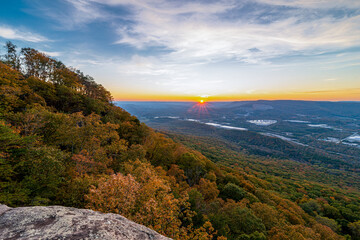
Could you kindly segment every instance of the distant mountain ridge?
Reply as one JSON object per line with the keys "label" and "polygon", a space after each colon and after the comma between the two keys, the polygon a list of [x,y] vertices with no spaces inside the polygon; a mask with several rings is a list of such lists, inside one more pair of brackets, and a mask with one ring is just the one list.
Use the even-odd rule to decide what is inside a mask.
{"label": "distant mountain ridge", "polygon": [[[221,102],[208,102],[208,108],[212,109],[212,108],[226,112],[228,110],[235,111],[233,110],[243,111],[248,110],[252,111],[273,109],[277,110],[276,114],[282,113],[295,114],[317,113],[318,114],[332,114],[335,116],[351,116],[360,119],[360,102],[353,102],[343,101],[339,102],[323,101],[310,101],[288,100],[259,100],[255,101],[243,101]],[[179,112],[180,115],[185,114],[188,109],[183,108],[194,106],[197,103],[187,102],[138,102],[116,101],[116,105],[123,106],[131,111],[135,111],[138,109],[143,111],[142,106],[146,106],[151,109],[156,111],[164,108],[171,107]],[[255,107],[260,104],[268,108],[263,109]],[[133,114],[140,115],[135,112]]]}

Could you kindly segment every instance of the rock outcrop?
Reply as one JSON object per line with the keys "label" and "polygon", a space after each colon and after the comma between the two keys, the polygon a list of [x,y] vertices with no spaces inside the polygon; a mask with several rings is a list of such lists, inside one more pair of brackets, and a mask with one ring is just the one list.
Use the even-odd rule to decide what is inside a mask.
{"label": "rock outcrop", "polygon": [[0,205],[0,239],[8,240],[13,239],[72,239],[76,240],[85,239],[95,239],[106,240],[111,239],[130,240],[169,240],[169,239],[146,227],[135,223],[117,214],[105,214],[89,210],[72,208],[59,206],[39,207],[28,207],[10,208],[4,205]]}

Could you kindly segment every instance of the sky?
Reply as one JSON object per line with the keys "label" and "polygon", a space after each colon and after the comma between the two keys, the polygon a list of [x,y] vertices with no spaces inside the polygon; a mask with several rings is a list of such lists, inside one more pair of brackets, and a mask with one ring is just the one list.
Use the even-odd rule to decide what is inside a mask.
{"label": "sky", "polygon": [[[196,101],[202,99],[209,101],[221,101],[275,99],[350,101],[360,101],[360,0],[354,0],[159,0],[0,0],[0,45],[10,40],[19,47],[33,47],[53,57],[94,77],[96,81],[108,89],[116,100],[143,101]],[[0,54],[4,54],[4,49],[0,49]]]}

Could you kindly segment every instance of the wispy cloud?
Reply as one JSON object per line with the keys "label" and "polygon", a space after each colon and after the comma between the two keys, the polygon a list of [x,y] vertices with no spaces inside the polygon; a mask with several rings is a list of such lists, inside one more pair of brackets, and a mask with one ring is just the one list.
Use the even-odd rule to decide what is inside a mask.
{"label": "wispy cloud", "polygon": [[[333,0],[304,0],[298,1],[278,0],[236,1],[232,0],[212,1],[182,1],[148,0],[65,0],[69,5],[65,11],[43,11],[51,17],[62,23],[63,28],[73,29],[95,21],[111,21],[111,26],[116,28],[119,39],[114,43],[131,46],[141,50],[148,49],[152,47],[160,47],[168,51],[157,54],[167,62],[175,58],[177,62],[199,62],[204,63],[229,60],[250,63],[266,63],[269,59],[289,55],[311,55],[360,45],[360,10],[338,17],[326,11],[317,11],[317,9],[333,9],[341,8],[344,13],[349,6],[356,10],[360,5],[350,0],[337,1]],[[120,16],[108,11],[104,6],[119,7],[127,8],[129,13],[124,16]],[[283,10],[283,6],[292,7],[291,11]]]}
{"label": "wispy cloud", "polygon": [[[142,49],[151,46],[160,46],[167,49],[172,53],[168,54],[169,59],[174,59],[186,61],[221,61],[230,59],[252,63],[258,63],[268,59],[287,54],[310,54],[358,45],[360,38],[360,15],[339,18],[324,14],[309,20],[306,12],[298,10],[296,16],[289,16],[280,20],[264,24],[256,21],[259,16],[254,12],[253,19],[243,19],[239,18],[231,21],[219,16],[235,9],[239,9],[239,4],[232,1],[220,1],[213,3],[200,2],[195,3],[189,2],[184,3],[163,1],[136,1],[114,0],[101,1],[92,0],[113,5],[126,5],[132,7],[134,25],[118,27],[119,40],[115,43],[126,44]],[[320,5],[324,1],[304,1],[306,6],[313,7]],[[295,1],[278,1],[273,4],[298,6]],[[259,0],[270,5],[273,1]],[[264,5],[261,14],[268,9]],[[345,6],[349,5],[349,1],[344,1]],[[333,6],[341,6],[333,1]],[[250,50],[257,49],[257,51]]]}
{"label": "wispy cloud", "polygon": [[38,34],[33,33],[25,30],[16,29],[12,27],[6,26],[0,26],[0,37],[11,40],[18,40],[30,42],[41,42],[48,41],[48,39]]}
{"label": "wispy cloud", "polygon": [[[113,35],[107,32],[107,48],[122,50],[126,57],[112,56],[100,58],[92,56],[86,57],[82,56],[80,60],[72,59],[72,64],[76,66],[95,65],[99,68],[115,69],[116,81],[130,81],[146,88],[167,91],[200,95],[213,95],[230,91],[252,94],[257,83],[249,83],[258,80],[265,89],[267,85],[283,86],[279,79],[280,71],[305,67],[313,72],[315,64],[318,69],[330,71],[347,66],[356,66],[358,62],[358,52],[360,48],[360,2],[351,0],[229,0],[209,1],[205,0],[191,1],[156,0],[65,0],[56,2],[63,6],[57,11],[52,11],[40,5],[36,9],[42,9],[43,14],[59,23],[61,30],[78,31],[89,26],[97,28],[88,30],[101,34],[103,26],[106,30],[113,29]],[[260,79],[259,68],[261,65],[261,71],[274,74],[274,85]],[[343,78],[329,74],[323,76],[318,80],[334,83],[341,82],[328,79]],[[248,70],[248,66],[253,67],[254,74]],[[294,80],[301,78],[293,75]],[[269,77],[264,75],[265,80]]]}
{"label": "wispy cloud", "polygon": [[40,50],[40,52],[42,52],[51,57],[57,57],[61,56],[62,53],[61,52],[49,51],[44,51]]}
{"label": "wispy cloud", "polygon": [[311,94],[328,93],[349,93],[358,92],[358,93],[360,92],[360,88],[351,88],[347,89],[340,89],[324,90],[319,90],[309,91],[299,92],[295,92],[293,93],[304,94]]}
{"label": "wispy cloud", "polygon": [[273,5],[287,6],[303,8],[321,8],[321,9],[325,8],[329,9],[330,8],[358,8],[360,7],[360,3],[359,1],[349,0],[300,0],[256,0],[256,1]]}
{"label": "wispy cloud", "polygon": [[99,4],[94,4],[94,2],[86,0],[65,0],[61,1],[53,1],[48,4],[44,4],[43,2],[39,1],[32,1],[32,10],[26,10],[34,15],[52,19],[56,22],[55,28],[62,30],[75,30],[86,27],[86,25],[95,21],[105,21],[113,16],[108,12],[104,11]]}

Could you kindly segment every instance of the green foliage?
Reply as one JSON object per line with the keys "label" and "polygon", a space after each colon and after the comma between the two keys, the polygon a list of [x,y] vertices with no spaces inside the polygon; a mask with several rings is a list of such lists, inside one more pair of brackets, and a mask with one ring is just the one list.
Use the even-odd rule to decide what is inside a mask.
{"label": "green foliage", "polygon": [[338,208],[335,207],[328,204],[324,204],[323,208],[324,210],[323,209],[323,214],[327,217],[335,219],[341,218],[341,214]]}
{"label": "green foliage", "polygon": [[360,221],[355,221],[357,222],[350,223],[348,226],[351,232],[352,239],[355,240],[359,240],[360,238]]}
{"label": "green foliage", "polygon": [[321,206],[318,202],[314,200],[310,200],[310,201],[300,204],[300,205],[304,211],[313,216],[314,216],[319,213],[321,212]]}
{"label": "green foliage", "polygon": [[283,216],[277,211],[275,207],[272,207],[266,204],[257,202],[251,205],[251,208],[255,216],[261,219],[267,230],[271,230],[274,227],[276,227],[280,225],[285,222],[285,220]]}
{"label": "green foliage", "polygon": [[44,146],[37,146],[36,142],[29,142],[34,139],[21,137],[6,126],[0,125],[0,138],[1,146],[0,153],[1,167],[0,186],[2,190],[1,201],[11,206],[26,204],[35,204],[40,198],[42,203],[47,203],[52,199],[54,200],[61,183],[63,182],[63,176],[65,167],[64,163],[67,155],[56,148]]}
{"label": "green foliage", "polygon": [[253,233],[249,235],[245,234],[241,234],[240,236],[235,239],[237,240],[266,240],[266,235],[265,237],[264,233],[260,233],[256,231],[256,232]]}
{"label": "green foliage", "polygon": [[223,199],[232,199],[236,201],[240,201],[242,199],[246,196],[246,191],[244,190],[240,187],[232,183],[227,183],[223,189],[222,189],[220,194]]}
{"label": "green foliage", "polygon": [[252,214],[251,210],[247,208],[243,208],[237,207],[236,208],[231,210],[231,212],[228,212],[228,219],[230,231],[234,235],[239,235],[243,233],[248,234],[250,234],[256,231],[263,232],[265,232],[265,227],[259,218]]}
{"label": "green foliage", "polygon": [[318,215],[317,217],[316,215],[316,220],[323,225],[327,226],[335,232],[339,232],[341,229],[340,225],[333,219],[327,218],[328,217],[323,217]]}
{"label": "green foliage", "polygon": [[186,180],[190,186],[192,186],[198,183],[200,179],[201,178],[205,175],[206,171],[205,170],[205,163],[200,160],[197,156],[191,153],[186,153],[182,155],[181,155],[177,162],[177,163],[184,171],[185,175],[187,178]]}
{"label": "green foliage", "polygon": [[23,164],[20,157],[23,156],[26,151],[25,146],[27,139],[22,139],[19,135],[15,133],[7,126],[2,122],[0,122],[0,188],[0,202],[13,206],[27,200],[27,191],[23,189],[19,181],[17,181],[18,168],[20,168]]}

